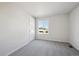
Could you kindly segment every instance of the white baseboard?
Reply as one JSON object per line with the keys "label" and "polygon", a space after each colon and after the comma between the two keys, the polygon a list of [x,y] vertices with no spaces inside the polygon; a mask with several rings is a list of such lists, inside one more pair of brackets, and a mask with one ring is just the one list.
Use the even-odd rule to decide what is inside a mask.
{"label": "white baseboard", "polygon": [[79,46],[76,45],[71,42],[70,43],[75,49],[79,51]]}
{"label": "white baseboard", "polygon": [[[53,39],[55,40],[51,39],[47,40],[49,39],[41,39],[42,40],[54,41],[63,42],[69,43],[69,41],[64,41]],[[40,40],[40,39],[39,39],[39,40]]]}
{"label": "white baseboard", "polygon": [[15,49],[10,52],[6,55],[4,56],[8,56],[19,49],[23,47],[32,41],[33,40],[30,41],[26,43],[26,42],[21,45]]}

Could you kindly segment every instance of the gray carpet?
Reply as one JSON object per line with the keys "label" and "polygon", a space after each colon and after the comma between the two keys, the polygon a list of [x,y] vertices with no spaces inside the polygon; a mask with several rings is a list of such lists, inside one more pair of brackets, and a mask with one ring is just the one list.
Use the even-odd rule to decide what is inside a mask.
{"label": "gray carpet", "polygon": [[79,51],[78,51],[74,48],[70,48],[68,43],[55,42],[51,41],[39,40],[34,40],[27,45],[20,49],[9,55],[10,56],[79,56]]}

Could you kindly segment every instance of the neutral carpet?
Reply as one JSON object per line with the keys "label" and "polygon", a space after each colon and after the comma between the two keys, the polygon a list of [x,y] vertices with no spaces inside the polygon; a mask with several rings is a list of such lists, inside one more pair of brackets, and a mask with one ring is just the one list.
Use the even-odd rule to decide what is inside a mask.
{"label": "neutral carpet", "polygon": [[41,40],[34,40],[22,48],[9,55],[10,56],[79,56],[79,51],[78,51],[74,48],[70,48],[68,43],[55,42],[51,41]]}

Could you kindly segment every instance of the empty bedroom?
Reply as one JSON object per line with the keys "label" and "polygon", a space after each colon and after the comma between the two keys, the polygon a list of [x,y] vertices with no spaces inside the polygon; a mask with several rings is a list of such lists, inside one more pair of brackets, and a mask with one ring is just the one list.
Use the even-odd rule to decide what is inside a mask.
{"label": "empty bedroom", "polygon": [[79,56],[79,2],[0,2],[0,56]]}

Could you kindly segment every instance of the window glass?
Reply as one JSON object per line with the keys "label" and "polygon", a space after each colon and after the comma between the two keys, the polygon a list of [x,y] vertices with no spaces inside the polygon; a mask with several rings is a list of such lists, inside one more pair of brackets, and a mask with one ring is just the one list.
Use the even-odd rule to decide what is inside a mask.
{"label": "window glass", "polygon": [[41,34],[48,34],[48,21],[46,20],[39,20],[38,23],[38,33]]}

